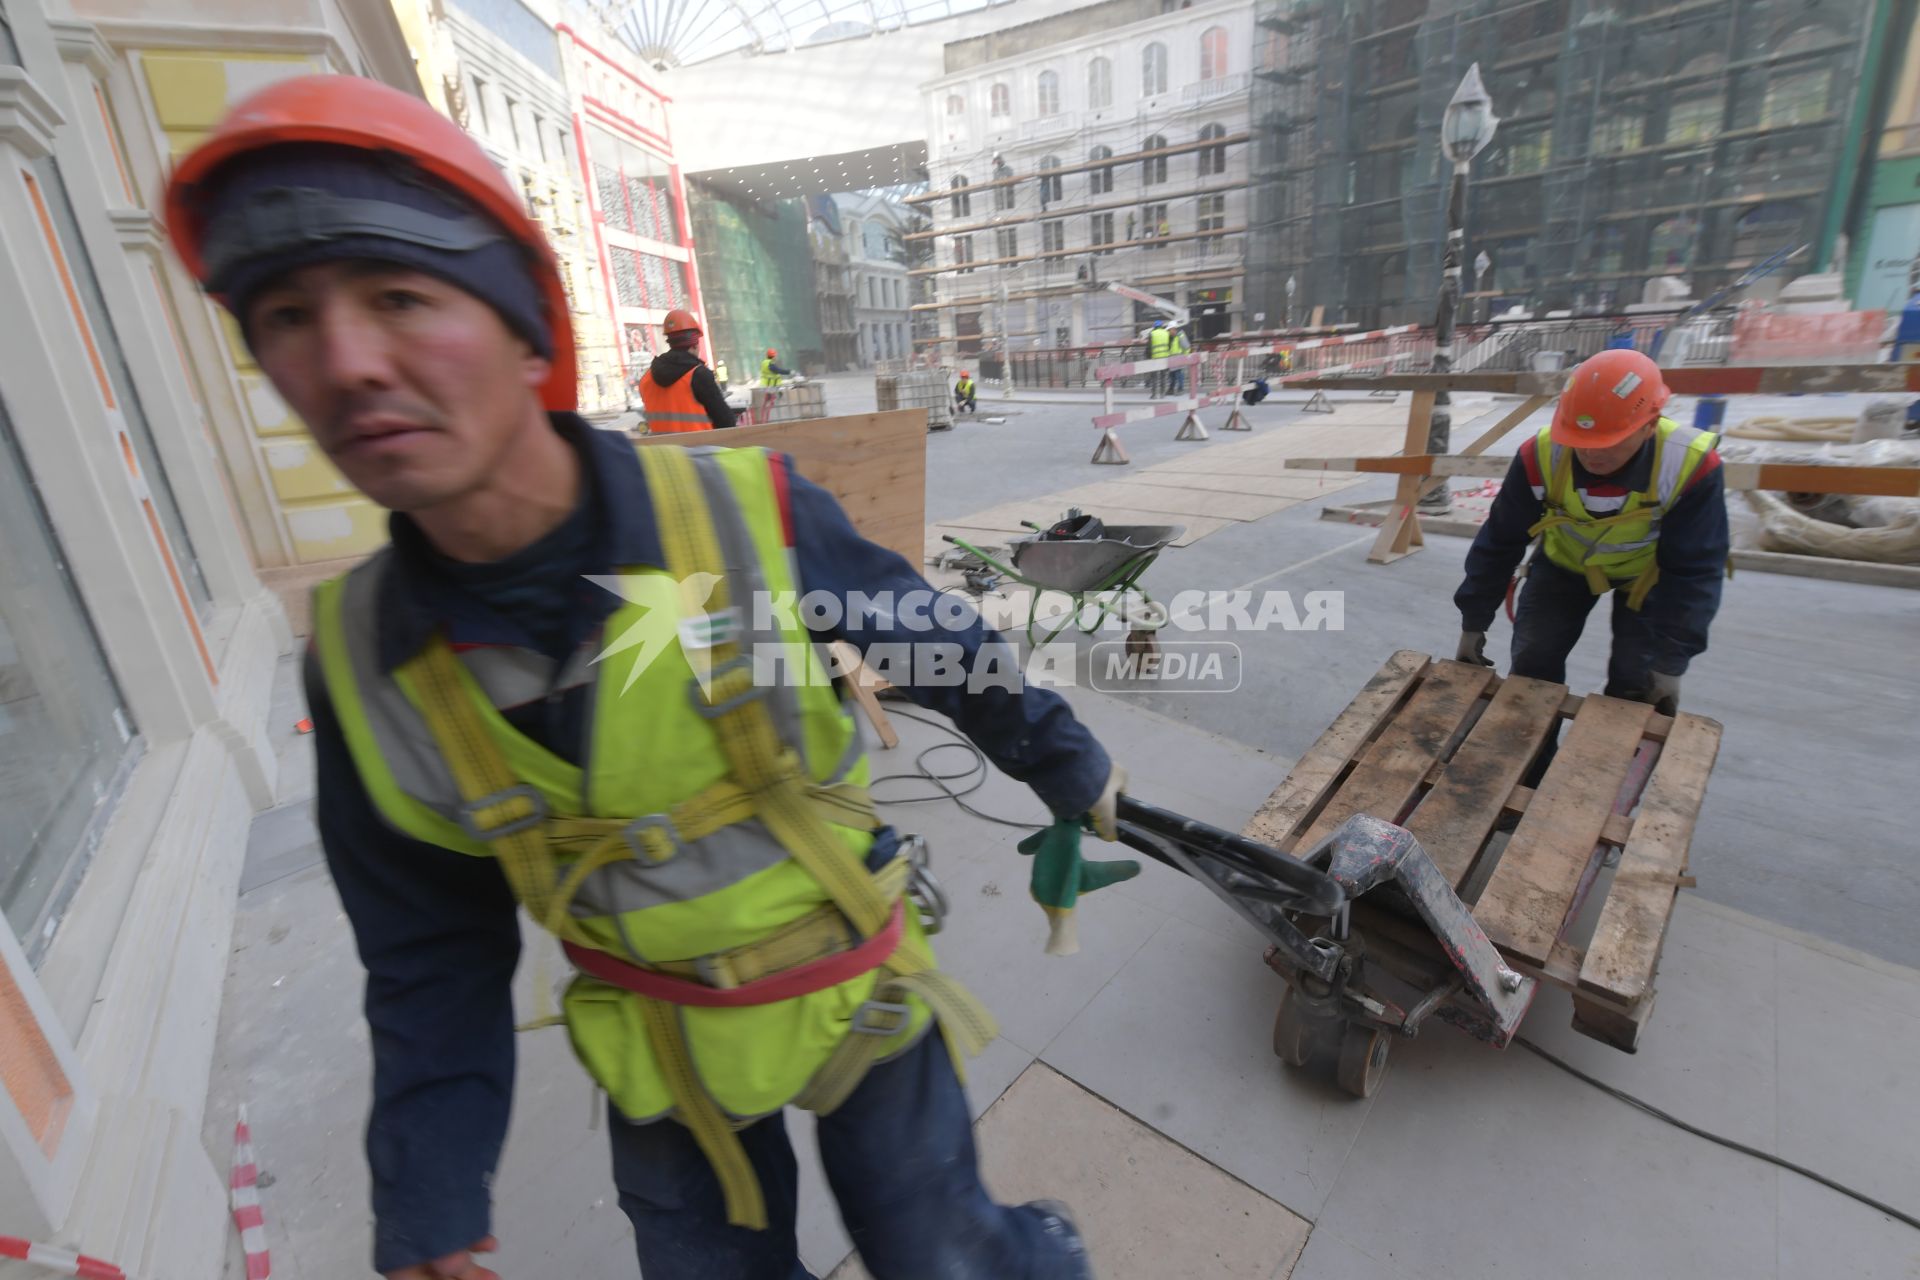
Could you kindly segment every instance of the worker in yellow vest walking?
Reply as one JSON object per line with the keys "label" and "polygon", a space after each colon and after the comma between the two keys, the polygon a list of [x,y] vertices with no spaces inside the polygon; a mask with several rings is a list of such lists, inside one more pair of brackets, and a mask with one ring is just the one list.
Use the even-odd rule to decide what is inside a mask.
{"label": "worker in yellow vest walking", "polygon": [[701,361],[696,351],[703,333],[693,315],[684,309],[669,310],[662,325],[669,349],[654,360],[639,384],[648,431],[653,434],[699,431],[734,426],[734,415],[713,372]]}
{"label": "worker in yellow vest walking", "polygon": [[[1138,867],[1080,859],[1083,825],[1112,840],[1122,775],[1057,695],[1007,679],[1012,651],[971,612],[924,607],[937,596],[905,559],[860,537],[834,499],[764,449],[635,448],[579,418],[569,306],[553,251],[480,145],[418,98],[348,76],[285,79],[245,99],[177,166],[166,195],[166,228],[189,271],[233,313],[258,364],[352,485],[390,511],[391,544],[317,593],[306,684],[314,727],[319,834],[363,963],[375,1079],[367,1143],[375,1221],[373,1267],[391,1280],[492,1280],[491,1193],[513,1092],[518,910],[558,937],[576,969],[562,1015],[575,1053],[610,1100],[613,1176],[646,1280],[785,1280],[807,1274],[796,1257],[796,1167],[782,1118],[789,1103],[811,1110],[840,1215],[875,1280],[1088,1280],[1085,1245],[1061,1205],[999,1206],[982,1188],[957,1063],[993,1038],[992,1020],[937,964],[927,940],[945,911],[922,849],[877,819],[861,737],[817,656],[831,639],[865,649],[938,642],[949,682],[902,684],[915,700],[948,716],[1003,770],[1033,787],[1056,821],[1026,845],[1040,902],[1056,913]],[[840,601],[840,610],[793,609],[795,599]]]}
{"label": "worker in yellow vest walking", "polygon": [[1709,626],[1718,609],[1729,550],[1728,518],[1716,435],[1676,423],[1660,414],[1671,396],[1657,364],[1636,350],[1607,350],[1575,369],[1550,424],[1521,447],[1467,555],[1465,579],[1455,595],[1463,626],[1456,657],[1492,666],[1485,656],[1486,634],[1504,598],[1511,603],[1515,570],[1532,544],[1514,614],[1512,674],[1564,683],[1567,662],[1596,600],[1611,594],[1612,645],[1605,694],[1648,702],[1669,714],[1678,706],[1681,678],[1707,645]]}

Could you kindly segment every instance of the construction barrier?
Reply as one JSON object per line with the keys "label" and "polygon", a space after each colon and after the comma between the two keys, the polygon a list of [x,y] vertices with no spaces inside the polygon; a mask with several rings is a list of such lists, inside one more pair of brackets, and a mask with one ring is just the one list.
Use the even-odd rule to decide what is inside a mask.
{"label": "construction barrier", "polygon": [[875,379],[877,410],[883,412],[901,409],[922,409],[927,413],[927,430],[944,430],[952,427],[954,408],[948,375],[944,371],[923,369],[880,374]]}
{"label": "construction barrier", "polygon": [[26,1262],[56,1275],[79,1277],[83,1280],[133,1280],[120,1267],[99,1259],[16,1237],[0,1235],[0,1259],[12,1259]]}

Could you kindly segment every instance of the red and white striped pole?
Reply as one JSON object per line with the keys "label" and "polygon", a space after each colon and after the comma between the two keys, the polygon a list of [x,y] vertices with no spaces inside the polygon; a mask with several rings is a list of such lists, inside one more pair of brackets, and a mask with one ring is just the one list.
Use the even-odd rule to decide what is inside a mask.
{"label": "red and white striped pole", "polygon": [[119,1266],[103,1260],[15,1237],[0,1235],[0,1259],[11,1259],[23,1261],[58,1275],[78,1277],[82,1280],[131,1280]]}
{"label": "red and white striped pole", "polygon": [[258,1194],[258,1169],[252,1145],[245,1104],[239,1108],[230,1180],[230,1195],[233,1218],[239,1232],[246,1263],[246,1280],[270,1280],[270,1257],[265,1238],[263,1213]]}

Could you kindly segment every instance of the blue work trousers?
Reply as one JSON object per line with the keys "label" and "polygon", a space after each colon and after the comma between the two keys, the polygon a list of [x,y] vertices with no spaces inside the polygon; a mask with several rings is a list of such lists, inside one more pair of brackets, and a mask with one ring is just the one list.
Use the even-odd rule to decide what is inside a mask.
{"label": "blue work trousers", "polygon": [[[1093,1280],[1083,1243],[1071,1224],[1041,1205],[1003,1206],[992,1202],[979,1178],[968,1103],[940,1034],[934,1030],[901,1057],[873,1068],[844,1104],[818,1121],[820,1156],[842,1220],[873,1280]],[[687,1129],[673,1121],[633,1125],[612,1113],[613,1169],[621,1207],[633,1224],[643,1280],[815,1280],[798,1259],[795,1229],[797,1166],[781,1114],[769,1117],[739,1132],[765,1197],[769,1229],[754,1231],[728,1224],[719,1182]]]}
{"label": "blue work trousers", "polygon": [[[1535,554],[1516,600],[1510,674],[1564,684],[1567,659],[1580,638],[1597,599],[1583,575],[1572,573]],[[1612,643],[1604,695],[1635,701],[1651,701],[1651,670],[1655,641],[1654,633],[1641,612],[1627,608],[1629,582],[1612,589]],[[1523,777],[1525,786],[1538,786],[1557,751],[1558,728],[1549,735],[1540,755]]]}

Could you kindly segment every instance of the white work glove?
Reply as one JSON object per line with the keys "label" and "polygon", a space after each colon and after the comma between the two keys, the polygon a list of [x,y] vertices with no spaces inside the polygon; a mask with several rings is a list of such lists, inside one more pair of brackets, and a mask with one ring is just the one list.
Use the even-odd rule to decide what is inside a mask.
{"label": "white work glove", "polygon": [[1126,782],[1126,772],[1120,767],[1114,764],[1102,793],[1086,813],[1085,819],[1099,839],[1111,842],[1117,841],[1117,802]]}
{"label": "white work glove", "polygon": [[1455,661],[1492,668],[1495,664],[1485,656],[1486,635],[1485,631],[1463,631],[1458,642]]}
{"label": "white work glove", "polygon": [[1652,670],[1649,674],[1649,688],[1648,701],[1652,702],[1657,713],[1670,716],[1676,714],[1682,677]]}

